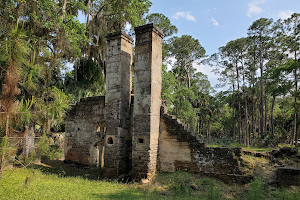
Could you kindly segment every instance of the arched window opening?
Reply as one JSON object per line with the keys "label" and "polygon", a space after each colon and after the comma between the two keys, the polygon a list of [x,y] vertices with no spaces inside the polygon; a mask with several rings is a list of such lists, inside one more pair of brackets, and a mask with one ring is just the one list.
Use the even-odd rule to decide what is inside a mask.
{"label": "arched window opening", "polygon": [[107,140],[107,144],[114,144],[114,141],[112,137],[108,137]]}

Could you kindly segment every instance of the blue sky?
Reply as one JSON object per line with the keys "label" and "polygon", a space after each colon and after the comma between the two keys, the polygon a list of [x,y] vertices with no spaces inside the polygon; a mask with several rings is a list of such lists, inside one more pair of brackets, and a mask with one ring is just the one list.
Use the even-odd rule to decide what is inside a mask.
{"label": "blue sky", "polygon": [[277,19],[280,17],[287,17],[294,12],[300,12],[300,0],[152,0],[152,5],[150,9],[150,13],[161,13],[168,17],[171,21],[178,29],[178,35],[188,34],[199,40],[202,46],[207,50],[207,54],[211,54],[217,52],[219,47],[226,45],[227,42],[247,35],[247,28],[257,19],[263,17]]}
{"label": "blue sky", "polygon": [[[207,55],[210,55],[217,52],[219,47],[226,45],[227,42],[243,37],[247,37],[247,29],[254,21],[262,17],[269,18],[276,20],[280,18],[288,18],[293,12],[300,13],[300,0],[152,0],[152,5],[150,9],[150,13],[161,13],[168,17],[171,21],[178,29],[178,36],[186,34],[190,35],[199,40],[202,46],[206,49]],[[200,71],[207,75],[210,81],[213,86],[218,83],[217,79],[218,77],[211,72],[211,68],[207,66],[194,66]]]}

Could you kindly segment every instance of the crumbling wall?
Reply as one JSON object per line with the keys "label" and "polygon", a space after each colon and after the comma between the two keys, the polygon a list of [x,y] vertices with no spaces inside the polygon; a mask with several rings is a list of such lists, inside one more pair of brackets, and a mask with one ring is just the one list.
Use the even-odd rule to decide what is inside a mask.
{"label": "crumbling wall", "polygon": [[150,178],[155,174],[158,166],[161,171],[171,172],[181,170],[196,173],[208,174],[222,179],[235,178],[241,175],[238,164],[241,148],[207,148],[203,142],[175,118],[167,114],[167,110],[161,103],[162,42],[163,34],[161,30],[153,24],[149,24],[135,28],[136,37],[134,79],[134,102],[132,107],[130,95],[131,87],[132,46],[133,42],[131,37],[122,32],[112,33],[107,36],[106,96],[85,98],[73,107],[66,120],[65,151],[65,160],[90,165],[101,165],[104,177],[113,178],[129,173],[132,166],[131,174],[134,179]]}
{"label": "crumbling wall", "polygon": [[100,134],[99,129],[104,120],[105,100],[104,96],[98,96],[96,97],[90,97],[81,99],[80,102],[75,105],[72,105],[71,109],[68,113],[66,120],[65,129],[65,160],[79,163],[87,165],[96,165],[99,161],[99,155],[98,144],[102,136]]}
{"label": "crumbling wall", "polygon": [[235,181],[239,182],[243,176],[239,168],[238,162],[241,154],[241,148],[210,148],[205,146],[205,143],[201,142],[199,138],[190,131],[173,116],[171,116],[165,113],[162,113],[160,126],[161,128],[159,140],[159,169],[164,172],[185,171],[212,176],[228,182]]}
{"label": "crumbling wall", "polygon": [[176,171],[175,164],[175,162],[179,160],[182,161],[187,162],[191,162],[192,158],[191,157],[191,151],[188,142],[177,140],[179,139],[175,136],[169,133],[168,130],[167,125],[163,122],[165,121],[161,120],[161,131],[159,139],[159,151],[160,167],[160,171],[168,172],[172,172]]}
{"label": "crumbling wall", "polygon": [[279,185],[284,186],[292,186],[290,185],[300,186],[300,170],[299,168],[285,167],[278,167],[276,171],[276,181],[277,181]]}

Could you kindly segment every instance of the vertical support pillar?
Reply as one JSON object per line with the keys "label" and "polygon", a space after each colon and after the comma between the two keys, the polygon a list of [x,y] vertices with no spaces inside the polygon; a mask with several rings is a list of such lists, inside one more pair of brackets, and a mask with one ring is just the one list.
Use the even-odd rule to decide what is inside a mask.
{"label": "vertical support pillar", "polygon": [[123,32],[115,32],[117,33],[112,33],[107,36],[107,55],[106,78],[105,112],[106,133],[105,131],[104,165],[103,168],[104,176],[110,178],[115,178],[124,173],[128,173],[131,167],[129,159],[131,139],[129,133],[130,122],[129,117],[129,113],[131,97],[132,81],[131,75],[132,55],[132,49],[133,39]]}
{"label": "vertical support pillar", "polygon": [[134,179],[151,178],[156,172],[158,148],[159,127],[160,119],[161,96],[162,70],[162,43],[163,33],[158,27],[153,24],[143,25],[135,28],[136,39],[135,56],[134,92],[133,125],[132,148],[132,174]]}

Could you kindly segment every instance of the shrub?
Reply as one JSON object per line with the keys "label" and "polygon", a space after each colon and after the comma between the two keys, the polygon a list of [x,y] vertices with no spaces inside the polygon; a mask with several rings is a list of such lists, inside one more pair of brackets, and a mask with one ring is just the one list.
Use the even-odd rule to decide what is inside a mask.
{"label": "shrub", "polygon": [[37,155],[40,157],[49,157],[50,149],[49,150],[48,140],[46,134],[44,134],[41,139],[38,143],[37,148]]}
{"label": "shrub", "polygon": [[263,180],[259,178],[256,178],[255,180],[250,183],[250,188],[246,197],[247,200],[263,200],[265,199],[263,191]]}

